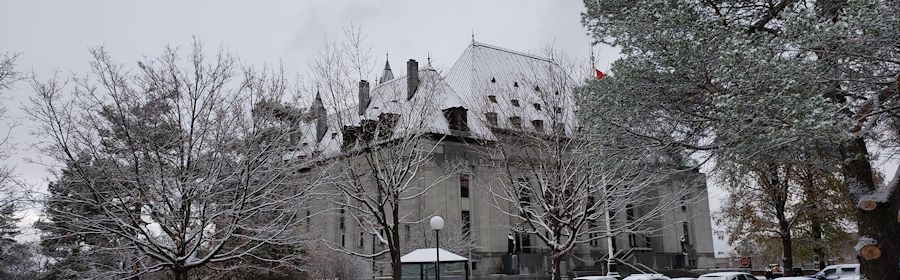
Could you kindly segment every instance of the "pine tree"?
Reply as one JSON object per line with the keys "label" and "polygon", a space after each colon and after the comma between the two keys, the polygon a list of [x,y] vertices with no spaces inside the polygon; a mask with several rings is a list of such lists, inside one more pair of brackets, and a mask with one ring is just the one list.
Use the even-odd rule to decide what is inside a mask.
{"label": "pine tree", "polygon": [[862,270],[868,279],[897,279],[900,240],[900,190],[897,179],[883,185],[875,183],[873,163],[877,159],[866,147],[886,143],[888,148],[896,147],[900,77],[900,2],[889,0],[749,1],[652,1],[611,0],[607,1],[587,1],[583,22],[597,40],[621,48],[624,56],[613,65],[611,76],[581,89],[582,113],[589,130],[602,124],[620,129],[623,134],[664,147],[675,146],[712,155],[717,162],[771,159],[785,163],[807,162],[839,166],[849,204],[861,206],[856,210],[857,226],[861,238],[857,244]]}

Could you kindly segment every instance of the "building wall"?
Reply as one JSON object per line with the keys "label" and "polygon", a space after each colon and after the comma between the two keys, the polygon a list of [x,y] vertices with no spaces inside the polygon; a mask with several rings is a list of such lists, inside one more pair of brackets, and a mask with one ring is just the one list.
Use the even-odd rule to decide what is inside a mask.
{"label": "building wall", "polygon": [[[445,218],[445,228],[462,226],[462,211],[468,211],[471,222],[470,232],[474,235],[475,248],[468,257],[476,264],[472,275],[486,275],[502,273],[502,256],[508,253],[508,238],[516,221],[499,211],[492,199],[489,187],[493,180],[498,180],[496,173],[485,155],[473,144],[446,141],[436,150],[433,161],[420,171],[419,176],[422,183],[427,184],[446,176],[445,180],[441,181],[417,199],[403,202],[400,209],[407,221],[423,221],[417,231],[411,234],[427,234],[428,245],[433,244],[433,232],[421,233],[422,228],[427,231],[427,218],[435,214]],[[663,193],[682,184],[693,184],[699,191],[699,198],[692,202],[688,197],[683,211],[679,209],[665,216],[659,226],[664,228],[656,234],[648,236],[652,243],[640,242],[637,247],[649,247],[649,249],[635,249],[635,259],[654,269],[671,268],[675,266],[674,260],[681,256],[681,236],[685,234],[683,225],[687,224],[689,244],[688,256],[695,268],[715,267],[709,209],[704,175],[696,172],[677,176],[659,187]],[[339,224],[341,213],[333,211],[313,218],[314,228],[321,230],[322,237],[339,244],[343,233],[345,248],[363,253],[371,253],[373,248],[371,236],[364,236],[362,244],[358,243],[360,230],[346,212],[343,230]],[[597,242],[577,245],[563,267],[569,268],[595,269],[606,262],[597,262],[608,253],[605,239]],[[520,265],[524,274],[543,274],[548,266],[545,247],[536,249],[534,253],[521,256]],[[464,162],[463,168],[469,173],[469,197],[461,197],[458,174],[446,174],[441,165],[452,160]],[[630,250],[628,235],[623,234],[616,237],[617,250]],[[388,257],[379,258],[377,270],[389,275]],[[532,236],[531,242],[533,246],[543,247],[542,241]],[[315,208],[326,209],[333,206],[321,201]],[[401,228],[401,243],[406,242],[405,228]],[[615,219],[624,220],[624,210]],[[380,250],[384,247],[376,243],[375,250]],[[404,248],[405,252],[417,248]]]}

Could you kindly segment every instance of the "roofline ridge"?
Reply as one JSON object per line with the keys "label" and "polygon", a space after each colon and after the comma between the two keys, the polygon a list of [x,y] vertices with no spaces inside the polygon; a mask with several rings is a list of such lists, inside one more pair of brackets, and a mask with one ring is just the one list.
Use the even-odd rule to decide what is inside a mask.
{"label": "roofline ridge", "polygon": [[476,41],[471,46],[479,46],[494,49],[500,51],[511,53],[517,55],[525,56],[531,58],[541,60],[546,62],[555,63],[551,60],[547,58],[541,57],[531,54],[519,51],[512,50],[497,46]]}

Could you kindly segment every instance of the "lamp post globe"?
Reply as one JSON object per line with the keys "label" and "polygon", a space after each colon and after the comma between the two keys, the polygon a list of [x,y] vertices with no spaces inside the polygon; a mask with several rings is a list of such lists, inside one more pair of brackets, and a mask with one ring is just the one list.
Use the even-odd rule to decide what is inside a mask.
{"label": "lamp post globe", "polygon": [[436,253],[435,266],[435,280],[440,280],[440,250],[439,231],[443,229],[444,225],[444,220],[442,217],[435,215],[430,220],[430,226],[435,232],[435,242],[436,246],[435,249]]}
{"label": "lamp post globe", "polygon": [[434,230],[442,230],[444,227],[444,220],[442,217],[438,216],[433,216],[430,220],[430,227]]}

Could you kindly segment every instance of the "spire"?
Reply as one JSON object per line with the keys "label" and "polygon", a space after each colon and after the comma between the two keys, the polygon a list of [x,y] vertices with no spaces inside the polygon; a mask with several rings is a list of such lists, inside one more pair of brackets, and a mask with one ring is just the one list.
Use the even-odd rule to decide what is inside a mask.
{"label": "spire", "polygon": [[317,88],[316,96],[313,103],[311,110],[316,124],[316,141],[319,142],[322,140],[328,128],[326,117],[327,113],[322,101],[319,90]]}
{"label": "spire", "polygon": [[471,41],[472,45],[475,45],[475,36],[474,29],[472,29],[471,34]]}
{"label": "spire", "polygon": [[386,53],[386,61],[384,70],[381,79],[379,80],[379,84],[383,83],[390,80],[394,79],[394,77],[392,73],[391,66],[390,68],[388,53]]}
{"label": "spire", "polygon": [[429,66],[430,68],[431,64],[431,60],[430,51],[428,51],[427,54],[427,66]]}
{"label": "spire", "polygon": [[315,113],[319,113],[323,111],[324,111],[324,105],[321,98],[320,93],[321,92],[317,89],[316,95],[313,102],[311,110],[312,109],[313,109]]}

